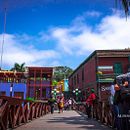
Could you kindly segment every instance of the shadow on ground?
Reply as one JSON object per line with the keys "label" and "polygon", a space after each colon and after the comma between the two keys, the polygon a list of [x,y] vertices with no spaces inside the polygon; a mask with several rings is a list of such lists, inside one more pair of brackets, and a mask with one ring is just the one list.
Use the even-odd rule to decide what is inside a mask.
{"label": "shadow on ground", "polygon": [[76,127],[85,129],[90,130],[88,129],[99,130],[105,130],[103,129],[108,130],[112,130],[112,129],[108,127],[93,119],[89,119],[85,116],[83,116],[80,112],[79,114],[81,115],[77,115],[77,114],[74,116],[64,117],[64,113],[62,117],[62,113],[61,112],[60,116],[57,116],[50,119],[48,119],[47,123],[50,124],[48,123],[54,124],[52,123],[56,124],[60,124],[59,125],[64,123],[65,124],[67,125],[68,124],[72,126],[72,125]]}

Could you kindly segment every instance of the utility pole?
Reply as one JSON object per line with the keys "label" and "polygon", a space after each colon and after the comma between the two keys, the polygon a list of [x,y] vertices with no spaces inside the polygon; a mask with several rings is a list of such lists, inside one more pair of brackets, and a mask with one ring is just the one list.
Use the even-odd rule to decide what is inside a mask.
{"label": "utility pole", "polygon": [[6,30],[6,7],[4,10],[4,27],[2,40],[1,49],[1,55],[0,68],[2,70],[3,57],[4,49],[5,36]]}

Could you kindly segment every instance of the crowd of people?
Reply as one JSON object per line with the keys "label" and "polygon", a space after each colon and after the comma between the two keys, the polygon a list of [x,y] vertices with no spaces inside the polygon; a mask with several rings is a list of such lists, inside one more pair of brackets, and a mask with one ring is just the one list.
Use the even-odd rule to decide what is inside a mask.
{"label": "crowd of people", "polygon": [[118,81],[119,80],[115,80],[112,86],[111,87],[111,94],[109,98],[109,102],[111,106],[112,111],[114,115],[115,122],[114,124],[116,129],[117,127],[117,130],[130,130],[130,89],[128,81],[128,79],[126,78],[123,79]]}
{"label": "crowd of people", "polygon": [[[112,112],[114,116],[114,128],[116,128],[118,130],[130,130],[130,87],[129,83],[128,78],[124,78],[122,79],[115,79],[112,85],[111,86],[110,92],[111,94],[109,98],[108,99],[109,103],[111,107]],[[89,93],[87,98],[86,101],[86,111],[89,119],[90,118],[91,118],[92,115],[91,115],[94,102],[97,100],[97,97],[94,92],[94,89],[91,89],[91,92],[89,89],[88,93]]]}
{"label": "crowd of people", "polygon": [[[49,98],[48,102],[51,107],[51,114],[55,113],[54,112],[54,109],[57,108],[58,108],[58,112],[61,113],[64,111],[62,110],[74,110],[75,108],[76,101],[72,98],[65,99],[63,94],[60,96],[54,97],[54,95],[51,95],[50,100]],[[87,97],[86,104],[86,110],[88,117],[88,118],[92,118],[91,117],[92,106],[94,102],[96,99],[96,97],[94,89],[91,89],[90,93],[89,91],[89,96]]]}
{"label": "crowd of people", "polygon": [[48,102],[51,108],[51,114],[55,113],[54,112],[54,109],[57,108],[58,108],[58,113],[62,113],[64,109],[65,110],[72,110],[73,108],[73,104],[75,103],[74,99],[70,98],[65,100],[64,96],[62,93],[60,96],[54,97],[54,95],[51,95],[50,100],[49,98]]}
{"label": "crowd of people", "polygon": [[[114,128],[116,128],[118,130],[130,130],[130,88],[128,78],[124,78],[119,80],[114,80],[113,84],[111,86],[110,92],[111,94],[109,98],[108,99],[109,103],[111,107],[112,112],[114,116]],[[89,119],[90,117],[91,119],[92,114],[91,116],[93,105],[97,98],[94,92],[94,88],[93,90],[92,88],[90,92],[88,92],[89,94],[86,100],[86,111]]]}
{"label": "crowd of people", "polygon": [[[125,78],[121,80],[114,80],[113,84],[111,86],[110,92],[111,94],[109,98],[108,99],[109,103],[111,107],[112,112],[114,116],[114,127],[118,130],[130,130],[130,88],[129,83],[127,78]],[[55,100],[53,96],[52,96],[49,101],[51,108],[51,112],[53,115],[54,109],[55,104],[57,104],[59,112],[60,113],[62,113],[64,109],[65,110],[72,110],[74,105],[72,104],[75,104],[75,100],[71,98],[65,100],[63,95],[56,98]],[[86,98],[86,102],[85,100],[86,106],[86,112],[88,116],[88,118],[91,118],[92,114],[91,115],[92,111],[94,102],[97,100],[97,97],[95,93],[95,91],[92,87],[92,89],[88,90],[88,96]]]}

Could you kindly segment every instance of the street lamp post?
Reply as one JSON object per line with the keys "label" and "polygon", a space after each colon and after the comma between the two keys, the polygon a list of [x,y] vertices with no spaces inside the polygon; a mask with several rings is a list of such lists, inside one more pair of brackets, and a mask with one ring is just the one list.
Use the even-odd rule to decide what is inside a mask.
{"label": "street lamp post", "polygon": [[77,87],[74,91],[73,89],[73,93],[75,94],[76,101],[80,100],[79,99],[79,95],[81,92]]}
{"label": "street lamp post", "polygon": [[57,92],[58,93],[60,92],[56,89],[53,89],[51,92],[56,99]]}
{"label": "street lamp post", "polygon": [[54,96],[56,99],[56,89],[53,89],[51,92]]}

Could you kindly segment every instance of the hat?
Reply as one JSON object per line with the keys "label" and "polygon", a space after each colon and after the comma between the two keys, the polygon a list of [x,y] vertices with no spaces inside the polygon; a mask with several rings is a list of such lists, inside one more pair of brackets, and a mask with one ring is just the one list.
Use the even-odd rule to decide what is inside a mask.
{"label": "hat", "polygon": [[93,89],[91,89],[91,92],[95,92],[95,90]]}

